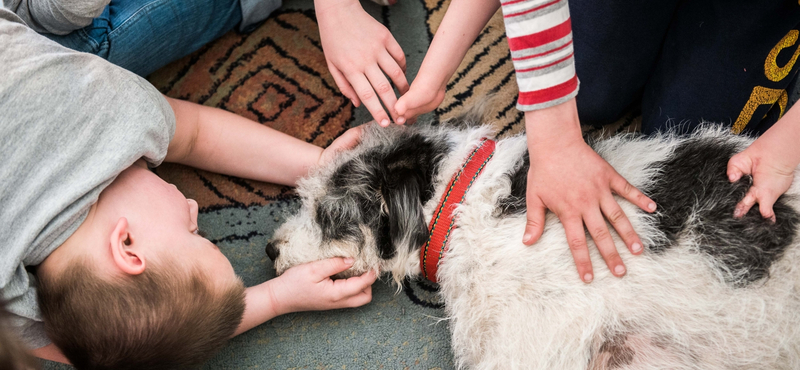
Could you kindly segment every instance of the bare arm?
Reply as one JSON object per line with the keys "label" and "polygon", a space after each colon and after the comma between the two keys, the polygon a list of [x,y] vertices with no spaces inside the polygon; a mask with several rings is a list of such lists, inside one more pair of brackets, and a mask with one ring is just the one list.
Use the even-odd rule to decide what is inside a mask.
{"label": "bare arm", "polygon": [[500,6],[500,2],[496,0],[453,0],[450,4],[424,59],[419,72],[412,84],[410,90],[398,100],[396,107],[397,112],[403,119],[398,118],[398,123],[404,123],[406,119],[410,119],[420,114],[428,112],[436,108],[443,101],[445,85],[456,70],[480,32]]}
{"label": "bare arm", "polygon": [[245,178],[293,186],[299,178],[305,175],[311,167],[317,164],[323,151],[320,147],[303,141],[248,119],[220,109],[208,107],[185,101],[167,98],[176,115],[176,129],[174,137],[170,143],[165,161],[179,163],[206,170]]}

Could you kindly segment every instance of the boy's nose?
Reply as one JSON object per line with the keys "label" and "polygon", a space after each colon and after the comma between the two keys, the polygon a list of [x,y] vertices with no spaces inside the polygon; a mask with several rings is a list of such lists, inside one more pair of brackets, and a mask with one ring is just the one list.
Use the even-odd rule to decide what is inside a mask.
{"label": "boy's nose", "polygon": [[266,249],[266,253],[271,260],[274,261],[278,258],[279,254],[279,250],[275,247],[275,243],[271,241],[267,244]]}

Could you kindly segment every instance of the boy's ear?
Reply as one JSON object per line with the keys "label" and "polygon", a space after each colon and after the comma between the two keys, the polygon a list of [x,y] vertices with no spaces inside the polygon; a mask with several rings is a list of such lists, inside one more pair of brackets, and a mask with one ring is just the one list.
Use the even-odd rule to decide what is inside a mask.
{"label": "boy's ear", "polygon": [[123,272],[130,275],[138,275],[145,271],[145,259],[132,236],[130,232],[128,222],[125,217],[121,217],[118,221],[110,236],[110,251],[115,265]]}

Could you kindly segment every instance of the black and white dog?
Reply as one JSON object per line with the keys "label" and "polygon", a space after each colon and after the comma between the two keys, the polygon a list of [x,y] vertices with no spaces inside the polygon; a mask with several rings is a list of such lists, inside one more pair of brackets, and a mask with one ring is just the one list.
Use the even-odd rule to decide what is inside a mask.
{"label": "black and white dog", "polygon": [[[798,180],[774,205],[777,222],[763,219],[755,206],[743,219],[733,219],[734,207],[750,187],[749,177],[731,185],[726,176],[727,159],[750,144],[750,139],[735,136],[722,129],[707,128],[689,137],[664,135],[656,137],[618,136],[591,144],[626,179],[656,201],[660,210],[650,215],[617,198],[646,247],[642,256],[632,256],[615,233],[614,237],[629,273],[617,279],[605,267],[595,268],[595,282],[585,285],[577,276],[562,226],[553,214],[548,214],[545,232],[537,243],[529,248],[520,241],[525,225],[526,173],[529,165],[524,135],[496,141],[496,149],[455,210],[456,224],[447,235],[449,245],[436,273],[450,323],[453,349],[458,367],[476,369],[642,369],[800,369],[800,246],[797,238],[800,207]],[[421,273],[420,254],[430,235],[429,222],[450,190],[450,181],[484,138],[493,136],[489,127],[476,124],[476,115],[468,115],[438,126],[366,127],[361,144],[303,180],[298,190],[304,205],[277,231],[267,249],[279,274],[295,265],[336,256],[355,257],[355,265],[343,275],[352,276],[372,269],[390,273],[396,283]],[[606,266],[590,240],[591,259],[596,266]]]}

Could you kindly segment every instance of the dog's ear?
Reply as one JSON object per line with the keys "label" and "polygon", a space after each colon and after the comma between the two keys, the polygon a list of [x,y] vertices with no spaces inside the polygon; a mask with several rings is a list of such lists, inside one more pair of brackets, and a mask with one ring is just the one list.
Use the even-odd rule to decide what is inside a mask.
{"label": "dog's ear", "polygon": [[400,167],[387,170],[382,184],[381,191],[385,204],[385,208],[381,215],[381,233],[389,233],[383,236],[384,242],[379,245],[382,258],[391,258],[395,253],[395,249],[404,248],[412,249],[421,246],[428,237],[428,233],[423,214],[422,196],[426,183],[424,173],[418,169]]}

